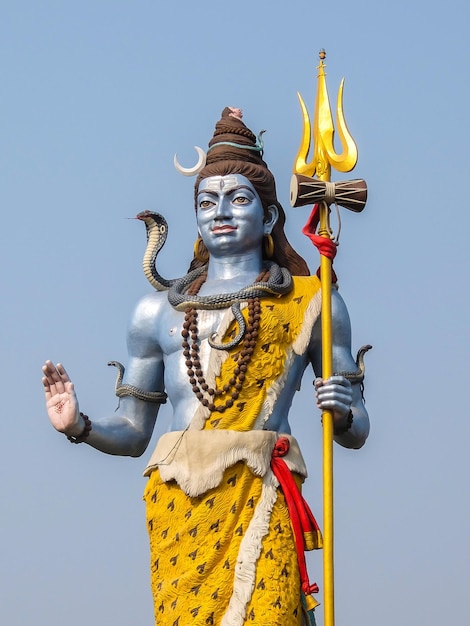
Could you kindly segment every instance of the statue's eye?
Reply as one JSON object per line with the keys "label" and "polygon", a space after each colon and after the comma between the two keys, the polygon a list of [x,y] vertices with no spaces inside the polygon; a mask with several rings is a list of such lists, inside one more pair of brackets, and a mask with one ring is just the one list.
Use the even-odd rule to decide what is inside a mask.
{"label": "statue's eye", "polygon": [[202,200],[199,204],[200,208],[205,209],[209,208],[214,205],[214,202],[213,202],[209,200]]}
{"label": "statue's eye", "polygon": [[248,198],[244,196],[238,196],[233,199],[233,203],[242,205],[246,204],[250,202],[249,198]]}

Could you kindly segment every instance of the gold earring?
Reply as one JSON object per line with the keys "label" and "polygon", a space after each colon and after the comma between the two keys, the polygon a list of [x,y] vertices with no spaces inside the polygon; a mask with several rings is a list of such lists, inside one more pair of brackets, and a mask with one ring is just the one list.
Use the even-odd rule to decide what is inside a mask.
{"label": "gold earring", "polygon": [[274,253],[274,242],[272,236],[268,233],[264,235],[264,238],[263,245],[264,249],[265,257],[269,259],[273,257]]}
{"label": "gold earring", "polygon": [[209,254],[205,246],[201,237],[199,237],[196,241],[194,245],[194,255],[197,260],[204,264],[208,262]]}

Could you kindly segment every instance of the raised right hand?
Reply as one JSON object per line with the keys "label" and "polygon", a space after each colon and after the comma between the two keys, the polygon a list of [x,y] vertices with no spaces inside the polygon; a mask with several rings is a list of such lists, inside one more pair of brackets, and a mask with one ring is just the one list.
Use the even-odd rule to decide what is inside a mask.
{"label": "raised right hand", "polygon": [[54,365],[49,359],[42,368],[43,374],[42,382],[44,387],[46,400],[46,406],[49,418],[55,429],[67,435],[76,437],[81,435],[84,429],[84,421],[79,412],[78,403],[74,390],[74,386],[64,368],[61,364]]}

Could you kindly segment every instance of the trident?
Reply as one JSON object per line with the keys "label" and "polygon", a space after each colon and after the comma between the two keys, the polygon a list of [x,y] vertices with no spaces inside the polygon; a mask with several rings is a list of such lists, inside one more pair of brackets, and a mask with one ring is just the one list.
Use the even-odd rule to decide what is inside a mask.
{"label": "trident", "polygon": [[[313,128],[312,132],[308,111],[302,98],[298,93],[303,119],[303,130],[301,143],[295,160],[291,185],[291,206],[300,206],[314,202],[318,204],[319,210],[318,239],[331,247],[337,245],[332,240],[329,220],[330,206],[333,202],[357,212],[364,208],[367,195],[365,180],[359,180],[330,183],[331,167],[341,172],[351,171],[356,165],[358,153],[354,140],[349,132],[344,118],[342,101],[344,78],[341,82],[338,94],[336,124],[340,137],[342,152],[337,154],[333,144],[334,128],[326,83],[325,64],[326,52],[322,49],[319,54],[318,80]],[[323,526],[324,622],[325,626],[334,626],[334,599],[333,498],[333,413],[325,409],[322,413],[323,435]],[[324,254],[325,247],[320,244],[321,297],[322,345],[322,377],[326,379],[333,375],[332,350],[332,315],[331,304],[332,260]],[[311,162],[307,163],[312,134],[314,143]],[[315,221],[314,230],[318,227]]]}

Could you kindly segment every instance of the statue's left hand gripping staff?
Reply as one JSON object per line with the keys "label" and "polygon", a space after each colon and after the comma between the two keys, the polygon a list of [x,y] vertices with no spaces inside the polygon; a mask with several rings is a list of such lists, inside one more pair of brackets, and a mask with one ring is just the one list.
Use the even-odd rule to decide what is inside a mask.
{"label": "statue's left hand gripping staff", "polygon": [[[316,203],[304,231],[320,251],[320,273],[322,293],[322,377],[324,381],[333,377],[332,322],[332,263],[339,240],[333,238],[329,218],[331,204],[340,205],[356,212],[361,212],[366,203],[367,189],[365,181],[361,179],[334,183],[330,181],[331,167],[343,173],[350,171],[356,166],[358,153],[356,145],[347,127],[343,112],[342,98],[344,79],[341,83],[338,95],[336,123],[341,142],[342,153],[336,153],[333,143],[334,129],[327,89],[324,59],[327,54],[321,49],[318,70],[318,81],[313,129],[303,100],[298,93],[303,119],[303,129],[302,140],[295,160],[291,185],[291,204],[295,207]],[[323,524],[324,546],[324,626],[334,626],[333,482],[333,435],[338,434],[334,432],[333,410],[322,410],[323,436],[323,503],[324,513]],[[363,380],[363,353],[372,346],[364,346],[358,353],[358,372],[339,372],[335,374],[353,381],[348,374],[353,374],[355,384]],[[306,163],[313,136],[312,162]]]}

